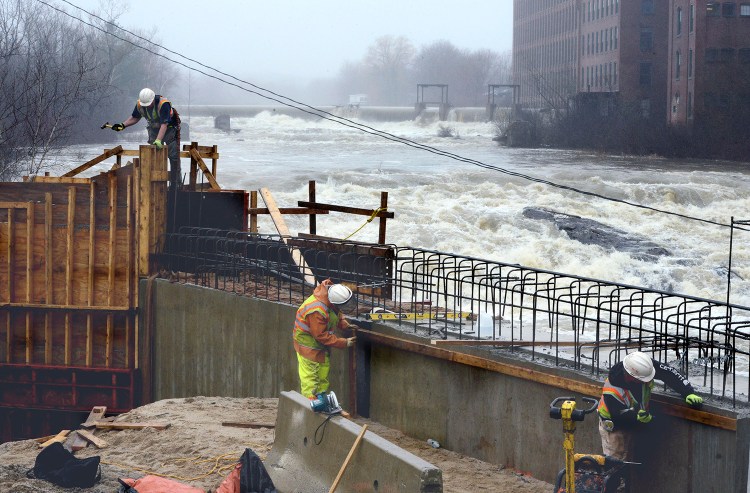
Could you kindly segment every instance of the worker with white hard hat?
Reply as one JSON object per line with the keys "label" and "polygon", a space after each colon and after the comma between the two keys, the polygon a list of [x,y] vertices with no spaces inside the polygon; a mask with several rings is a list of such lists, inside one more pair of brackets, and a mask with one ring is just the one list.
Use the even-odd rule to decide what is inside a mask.
{"label": "worker with white hard hat", "polygon": [[294,346],[297,356],[302,395],[312,399],[319,393],[329,391],[330,347],[341,348],[352,347],[355,343],[356,337],[341,338],[335,334],[334,329],[351,329],[356,327],[346,320],[343,311],[350,311],[354,305],[354,297],[351,289],[342,284],[335,284],[330,280],[325,280],[315,288],[313,294],[304,301],[297,311],[293,336]]}
{"label": "worker with white hard hat", "polygon": [[698,406],[703,402],[702,398],[695,394],[692,386],[686,377],[673,367],[658,361],[643,352],[636,351],[627,354],[623,360],[612,367],[604,384],[598,407],[598,412],[600,419],[599,428],[604,454],[627,461],[632,460],[632,431],[651,422],[652,416],[649,410],[650,395],[656,378],[682,395],[689,406]]}
{"label": "worker with white hard hat", "polygon": [[116,131],[121,131],[126,128],[137,123],[142,117],[147,120],[148,143],[160,148],[167,146],[170,165],[170,183],[173,188],[178,188],[181,183],[180,144],[180,120],[179,115],[169,100],[165,96],[157,95],[151,88],[143,88],[140,92],[134,109],[130,117],[121,123],[117,123],[109,127]]}

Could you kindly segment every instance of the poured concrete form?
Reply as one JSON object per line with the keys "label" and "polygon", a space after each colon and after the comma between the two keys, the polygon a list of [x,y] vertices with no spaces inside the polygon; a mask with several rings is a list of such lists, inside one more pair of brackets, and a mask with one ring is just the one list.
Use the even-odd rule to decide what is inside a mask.
{"label": "poured concrete form", "polygon": [[[309,400],[296,392],[282,392],[279,401],[273,449],[264,463],[275,485],[281,492],[304,491],[309,493],[328,492],[363,427],[340,416],[334,416],[329,419],[327,415],[315,413],[310,409]],[[338,491],[380,491],[414,493],[438,493],[443,491],[441,470],[431,464],[391,443],[370,431],[366,431],[360,443],[354,451],[337,487]]]}

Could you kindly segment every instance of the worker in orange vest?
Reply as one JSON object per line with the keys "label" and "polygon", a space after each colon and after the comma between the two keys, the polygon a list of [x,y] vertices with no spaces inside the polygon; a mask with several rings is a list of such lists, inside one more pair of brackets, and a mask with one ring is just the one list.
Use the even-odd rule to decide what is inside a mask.
{"label": "worker in orange vest", "polygon": [[643,352],[636,351],[626,355],[624,359],[612,367],[604,384],[598,407],[598,413],[600,418],[599,427],[603,451],[605,455],[628,461],[632,461],[632,432],[635,428],[648,425],[653,419],[648,407],[655,378],[662,381],[668,386],[682,395],[689,406],[699,406],[704,400],[694,393],[694,389],[686,377],[669,365],[659,362]]}
{"label": "worker in orange vest", "polygon": [[317,286],[311,296],[304,301],[297,311],[293,335],[294,346],[297,356],[302,395],[312,399],[319,393],[328,391],[329,385],[328,375],[330,370],[330,347],[341,348],[352,347],[355,343],[356,337],[341,338],[334,333],[335,329],[346,329],[357,328],[346,320],[343,311],[350,311],[354,306],[354,299],[351,289],[341,284],[333,284],[329,278]]}

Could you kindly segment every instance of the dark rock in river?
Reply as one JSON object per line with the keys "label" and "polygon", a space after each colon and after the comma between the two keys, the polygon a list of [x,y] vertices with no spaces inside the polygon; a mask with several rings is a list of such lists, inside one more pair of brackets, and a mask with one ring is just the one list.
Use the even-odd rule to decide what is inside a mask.
{"label": "dark rock in river", "polygon": [[541,208],[528,207],[523,210],[523,216],[532,219],[551,221],[560,230],[566,232],[570,238],[585,244],[592,244],[628,253],[638,259],[648,261],[656,261],[658,257],[672,255],[670,251],[641,236],[614,228],[590,219]]}

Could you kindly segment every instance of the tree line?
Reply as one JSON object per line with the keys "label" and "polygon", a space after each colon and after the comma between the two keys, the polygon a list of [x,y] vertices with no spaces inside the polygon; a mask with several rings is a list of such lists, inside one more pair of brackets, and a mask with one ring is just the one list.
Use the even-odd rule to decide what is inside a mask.
{"label": "tree line", "polygon": [[349,94],[367,93],[370,104],[379,105],[410,106],[416,102],[416,84],[448,84],[449,102],[452,106],[485,106],[487,99],[488,84],[510,83],[511,77],[511,52],[499,53],[489,49],[475,50],[460,49],[447,40],[436,41],[418,49],[404,36],[382,36],[373,43],[360,61],[344,63],[335,82],[337,99],[345,101]]}
{"label": "tree line", "polygon": [[[97,134],[102,123],[114,115],[120,118],[132,111],[136,96],[145,81],[153,81],[154,89],[168,91],[177,81],[178,71],[160,57],[150,56],[129,42],[144,43],[119,30],[115,33],[120,39],[110,35],[116,28],[111,24],[92,17],[84,20],[98,28],[88,26],[65,14],[25,0],[0,0],[0,181],[15,179],[22,175],[36,174],[47,166],[46,160],[52,150],[63,145],[103,140]],[[115,23],[123,11],[117,2],[111,1],[96,15]],[[144,38],[153,39],[155,33],[135,32]]]}

